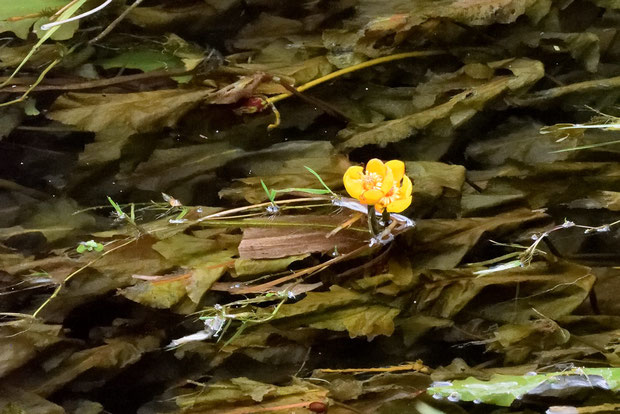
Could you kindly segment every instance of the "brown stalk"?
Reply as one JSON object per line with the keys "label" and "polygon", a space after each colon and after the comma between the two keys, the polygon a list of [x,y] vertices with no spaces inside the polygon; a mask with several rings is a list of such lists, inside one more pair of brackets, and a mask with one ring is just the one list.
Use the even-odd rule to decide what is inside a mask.
{"label": "brown stalk", "polygon": [[260,285],[242,287],[238,288],[232,288],[230,283],[215,283],[210,290],[225,291],[236,294],[240,294],[259,293],[267,291],[280,284],[303,276],[310,275],[325,269],[334,264],[342,261],[372,248],[367,245],[364,245],[346,254],[344,254],[317,265],[298,271],[291,274]]}
{"label": "brown stalk", "polygon": [[[129,82],[134,82],[153,78],[175,76],[186,74],[190,72],[185,69],[179,69],[175,70],[169,70],[155,71],[144,73],[130,75],[118,76],[113,78],[74,83],[70,83],[62,85],[55,85],[45,84],[37,86],[35,91],[52,91],[77,90],[99,88]],[[28,90],[29,86],[8,85],[0,89],[0,92],[24,92]],[[31,82],[31,78],[23,79],[24,84]],[[14,81],[21,83],[19,78]],[[0,81],[5,80],[0,77]]]}

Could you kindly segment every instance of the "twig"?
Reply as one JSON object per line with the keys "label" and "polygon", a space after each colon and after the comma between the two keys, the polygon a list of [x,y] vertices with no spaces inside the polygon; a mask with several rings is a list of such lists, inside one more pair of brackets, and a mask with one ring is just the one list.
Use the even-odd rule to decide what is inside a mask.
{"label": "twig", "polygon": [[[156,71],[131,75],[119,76],[112,78],[62,85],[42,85],[37,88],[37,91],[64,90],[72,90],[89,89],[109,86],[121,83],[132,82],[150,78],[176,76],[186,74],[191,72],[185,69],[176,69],[178,70],[160,71]],[[14,86],[7,86],[9,87],[0,88],[0,92],[22,92],[27,90],[27,87]]]}
{"label": "twig", "polygon": [[89,41],[88,44],[93,44],[99,41],[110,33],[129,13],[140,4],[144,0],[135,0],[135,2],[124,10],[119,16],[98,35],[94,38]]}
{"label": "twig", "polygon": [[430,368],[424,365],[421,360],[415,362],[405,363],[407,364],[380,368],[356,368],[336,369],[322,368],[318,370],[324,373],[348,373],[359,374],[364,373],[385,372],[408,371],[416,371],[424,373],[430,373]]}
{"label": "twig", "polygon": [[[300,93],[296,88],[277,76],[275,76],[272,78],[294,95],[307,102],[321,109],[326,113],[346,123],[350,123],[351,119],[337,108],[326,102],[317,98],[307,95]],[[272,105],[273,105],[273,102],[267,102]]]}
{"label": "twig", "polygon": [[135,241],[135,238],[131,238],[131,239],[122,244],[111,249],[105,252],[95,259],[89,262],[83,266],[79,268],[66,277],[57,287],[49,298],[41,305],[40,305],[32,315],[33,318],[36,318],[39,313],[59,294],[62,287],[66,285],[71,279],[83,270],[87,268],[110,253],[123,247]]}
{"label": "twig", "polygon": [[368,245],[364,245],[348,253],[336,257],[318,265],[307,268],[293,273],[287,276],[259,285],[236,288],[231,290],[227,283],[217,283],[212,286],[211,290],[227,291],[231,293],[238,294],[257,293],[265,291],[274,287],[275,286],[293,279],[312,274],[322,270],[334,264],[356,255],[368,249],[372,249]]}

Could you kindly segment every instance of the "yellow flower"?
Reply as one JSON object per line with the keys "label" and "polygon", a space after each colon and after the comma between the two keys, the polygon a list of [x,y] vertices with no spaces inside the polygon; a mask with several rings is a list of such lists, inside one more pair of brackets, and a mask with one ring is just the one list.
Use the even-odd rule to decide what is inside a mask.
{"label": "yellow flower", "polygon": [[385,211],[399,213],[406,209],[412,203],[412,182],[405,174],[405,166],[403,162],[398,160],[392,160],[385,163],[378,159],[371,159],[367,164],[365,169],[360,166],[352,166],[345,173],[343,179],[346,190],[352,197],[359,200],[361,204],[372,205],[380,212]]}

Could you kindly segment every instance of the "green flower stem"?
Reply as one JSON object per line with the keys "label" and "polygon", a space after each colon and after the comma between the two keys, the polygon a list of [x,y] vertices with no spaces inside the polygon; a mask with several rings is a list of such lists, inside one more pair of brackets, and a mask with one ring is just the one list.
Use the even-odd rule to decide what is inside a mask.
{"label": "green flower stem", "polygon": [[384,209],[382,213],[382,217],[383,225],[386,227],[390,224],[391,220],[390,214],[387,210],[387,209],[388,208]]}
{"label": "green flower stem", "polygon": [[368,208],[368,224],[370,233],[374,236],[378,235],[380,232],[380,227],[377,219],[376,212],[374,205],[369,205]]}

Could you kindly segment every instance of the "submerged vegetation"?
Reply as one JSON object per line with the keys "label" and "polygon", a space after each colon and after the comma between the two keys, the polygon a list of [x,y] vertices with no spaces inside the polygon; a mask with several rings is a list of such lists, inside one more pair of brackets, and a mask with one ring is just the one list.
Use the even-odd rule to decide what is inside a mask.
{"label": "submerged vegetation", "polygon": [[273,0],[0,0],[0,223],[0,414],[35,413],[464,413],[599,413],[619,411],[620,349],[619,161],[620,3],[612,0],[311,0],[300,2]]}

